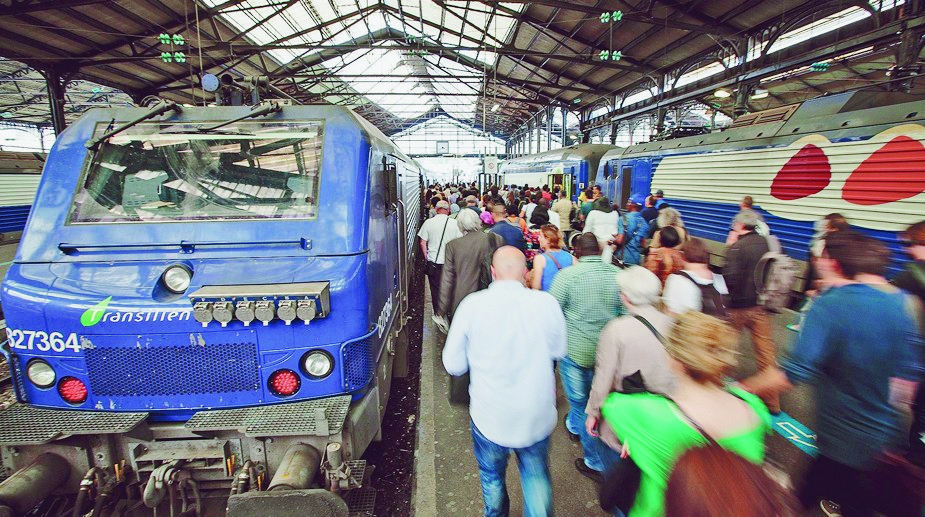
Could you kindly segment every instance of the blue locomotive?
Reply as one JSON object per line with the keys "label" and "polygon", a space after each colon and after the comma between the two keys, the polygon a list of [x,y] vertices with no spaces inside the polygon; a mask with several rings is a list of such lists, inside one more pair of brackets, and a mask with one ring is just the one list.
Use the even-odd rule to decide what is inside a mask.
{"label": "blue locomotive", "polygon": [[14,262],[2,285],[2,302],[8,327],[8,353],[19,403],[0,413],[0,452],[6,468],[64,466],[70,474],[53,485],[76,491],[81,478],[101,485],[138,484],[146,489],[144,503],[151,508],[166,504],[156,491],[173,480],[203,496],[236,494],[229,502],[230,515],[270,512],[273,503],[266,488],[300,490],[321,505],[344,505],[326,495],[359,487],[363,480],[362,453],[381,430],[395,358],[402,357],[416,234],[420,222],[421,170],[377,129],[345,107],[327,106],[181,107],[163,101],[150,109],[91,110],[61,134],[51,152]]}
{"label": "blue locomotive", "polygon": [[852,225],[888,243],[898,263],[904,259],[896,234],[924,217],[925,209],[925,101],[924,97],[896,92],[856,91],[823,97],[738,117],[729,129],[720,132],[641,144],[609,152],[601,161],[596,180],[607,197],[623,206],[630,196],[663,190],[669,203],[683,214],[685,224],[692,234],[707,240],[716,254],[721,256],[729,225],[743,197],[749,195],[789,255],[805,261],[814,221],[834,211],[843,214]]}
{"label": "blue locomotive", "polygon": [[605,144],[577,144],[567,147],[505,160],[499,168],[502,184],[509,184],[539,186],[546,184],[551,188],[555,185],[561,185],[566,191],[569,198],[576,199],[578,192],[593,185],[600,161],[604,154],[616,147]]}

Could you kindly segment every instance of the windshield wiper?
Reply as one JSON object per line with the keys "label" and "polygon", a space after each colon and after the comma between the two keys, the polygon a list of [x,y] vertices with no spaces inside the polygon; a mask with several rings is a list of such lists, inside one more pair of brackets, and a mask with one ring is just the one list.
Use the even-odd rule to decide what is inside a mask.
{"label": "windshield wiper", "polygon": [[80,243],[59,243],[58,249],[66,255],[72,255],[81,250],[139,249],[170,248],[179,248],[179,252],[184,254],[193,253],[197,247],[214,247],[219,248],[223,247],[266,246],[279,246],[296,245],[303,250],[308,251],[312,249],[312,240],[304,237],[297,240],[235,241],[231,240],[225,241],[188,241],[182,240],[178,243],[173,242],[127,243],[110,244],[105,243],[84,244]]}
{"label": "windshield wiper", "polygon": [[248,114],[217,124],[196,129],[199,132],[211,132],[217,129],[245,119],[254,118],[281,111],[281,107],[276,101],[271,101],[267,103],[255,106]]}
{"label": "windshield wiper", "polygon": [[173,111],[179,114],[183,109],[172,101],[166,100],[162,100],[147,112],[139,117],[111,130],[96,138],[89,140],[86,144],[87,149],[96,151],[101,143],[109,138],[130,128],[142,122],[163,114],[169,111]]}

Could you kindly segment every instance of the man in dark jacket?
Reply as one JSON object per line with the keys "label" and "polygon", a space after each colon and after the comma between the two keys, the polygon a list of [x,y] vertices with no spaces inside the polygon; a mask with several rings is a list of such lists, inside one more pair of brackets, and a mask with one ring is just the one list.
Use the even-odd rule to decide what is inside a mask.
{"label": "man in dark jacket", "polygon": [[490,271],[482,271],[491,265],[491,257],[495,250],[505,243],[499,234],[483,232],[481,221],[473,210],[462,210],[457,217],[456,223],[463,236],[447,244],[446,249],[446,257],[441,277],[440,300],[439,306],[448,323],[451,323],[456,309],[462,300],[468,295],[486,287],[480,285],[480,278],[484,277],[490,280]]}
{"label": "man in dark jacket", "polygon": [[[776,348],[771,335],[771,323],[770,316],[764,308],[758,304],[758,290],[754,280],[757,266],[762,256],[770,250],[767,239],[755,232],[760,219],[759,215],[751,209],[746,209],[739,212],[733,222],[733,241],[726,252],[726,265],[723,270],[723,275],[729,289],[730,301],[728,313],[733,324],[740,332],[744,327],[750,331],[755,353],[756,366],[760,372],[776,365]],[[779,396],[775,394],[764,400],[772,414],[780,413]]]}

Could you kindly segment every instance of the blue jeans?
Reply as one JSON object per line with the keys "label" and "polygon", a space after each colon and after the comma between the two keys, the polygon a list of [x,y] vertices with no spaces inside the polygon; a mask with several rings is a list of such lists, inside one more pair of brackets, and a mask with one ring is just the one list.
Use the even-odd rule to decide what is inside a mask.
{"label": "blue jeans", "polygon": [[569,431],[579,435],[583,451],[585,465],[594,470],[602,472],[618,461],[620,455],[611,449],[599,439],[588,434],[585,425],[586,416],[585,411],[591,388],[594,373],[594,369],[581,367],[567,356],[558,362],[559,372],[563,387],[564,393],[570,404],[570,408],[566,418],[566,425]]}
{"label": "blue jeans", "polygon": [[506,487],[505,476],[509,454],[513,451],[516,456],[521,479],[524,503],[524,516],[553,516],[552,490],[548,464],[548,451],[549,441],[548,437],[532,445],[522,448],[511,448],[498,445],[488,439],[470,422],[474,446],[474,454],[479,467],[485,517],[509,516],[509,499]]}

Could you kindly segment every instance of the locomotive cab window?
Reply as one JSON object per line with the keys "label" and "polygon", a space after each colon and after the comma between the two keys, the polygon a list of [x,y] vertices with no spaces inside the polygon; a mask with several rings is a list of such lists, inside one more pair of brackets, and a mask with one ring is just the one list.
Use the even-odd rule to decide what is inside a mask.
{"label": "locomotive cab window", "polygon": [[[267,121],[244,121],[227,125],[220,130],[205,130],[209,123],[162,123],[140,124],[110,138],[90,153],[68,217],[69,224],[264,219],[315,219],[317,215],[323,141],[323,123],[316,121],[285,122]],[[106,132],[107,124],[101,123],[95,128],[97,136]]]}

